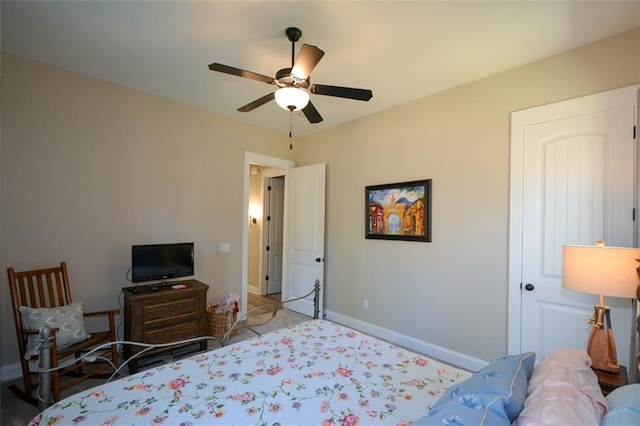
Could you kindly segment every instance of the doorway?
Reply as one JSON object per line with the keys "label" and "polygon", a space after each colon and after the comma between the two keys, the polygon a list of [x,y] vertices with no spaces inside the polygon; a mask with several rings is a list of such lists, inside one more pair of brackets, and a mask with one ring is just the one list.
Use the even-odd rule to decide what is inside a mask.
{"label": "doorway", "polygon": [[324,315],[324,252],[326,167],[324,163],[296,168],[294,162],[253,153],[245,152],[243,195],[243,219],[241,300],[240,305],[241,314],[247,313],[248,285],[248,233],[250,220],[249,207],[249,186],[251,165],[257,165],[285,170],[285,200],[283,234],[283,249],[282,298],[289,301],[287,308],[309,316]]}
{"label": "doorway", "polygon": [[[251,205],[250,201],[251,187],[250,183],[252,166],[259,166],[261,170],[273,168],[284,170],[295,167],[295,162],[274,157],[271,157],[249,152],[245,152],[244,165],[244,174],[243,203],[244,207],[243,224],[242,265],[242,278],[240,299],[240,309],[242,313],[246,313],[248,309],[249,279],[250,273],[249,261],[250,257],[250,244],[249,246],[250,231],[254,230],[253,226],[258,225],[258,220],[262,221],[264,217],[258,218],[262,212],[262,204],[260,199],[258,212],[256,214],[255,210],[249,211]],[[251,256],[252,267],[255,265],[254,261],[260,266],[260,253],[256,254],[255,249]],[[251,292],[261,294],[259,286],[255,286]],[[260,242],[258,246],[262,248],[262,233],[260,233]],[[256,217],[256,225],[253,224],[253,217]]]}
{"label": "doorway", "polygon": [[285,170],[268,168],[251,163],[249,182],[249,236],[247,241],[248,247],[248,289],[249,295],[262,296],[280,294],[282,290],[282,273],[283,257]]}

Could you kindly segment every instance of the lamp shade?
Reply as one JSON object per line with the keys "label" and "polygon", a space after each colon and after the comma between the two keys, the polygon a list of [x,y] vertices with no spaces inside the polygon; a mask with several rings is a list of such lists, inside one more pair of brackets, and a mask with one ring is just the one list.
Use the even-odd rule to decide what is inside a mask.
{"label": "lamp shade", "polygon": [[636,269],[640,264],[635,260],[640,258],[640,249],[636,248],[564,245],[563,250],[563,263],[562,286],[567,289],[606,296],[634,298],[638,284],[638,277]]}
{"label": "lamp shade", "polygon": [[289,111],[297,111],[306,107],[309,101],[309,94],[304,90],[293,87],[286,87],[278,89],[275,93],[275,99],[277,104],[282,108]]}

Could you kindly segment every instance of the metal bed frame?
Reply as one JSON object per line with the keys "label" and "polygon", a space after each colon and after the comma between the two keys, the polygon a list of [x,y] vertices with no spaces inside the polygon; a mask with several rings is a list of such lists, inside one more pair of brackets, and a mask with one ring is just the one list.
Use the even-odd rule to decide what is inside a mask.
{"label": "metal bed frame", "polygon": [[[163,344],[152,345],[138,342],[124,341],[117,341],[99,346],[86,353],[80,358],[92,362],[97,359],[96,352],[115,344],[127,344],[146,347],[120,365],[114,372],[107,382],[116,376],[121,374],[121,369],[131,360],[136,358],[153,349],[164,347],[178,346],[198,342],[204,339],[216,341],[221,347],[226,345],[230,337],[237,331],[241,329],[247,329],[259,335],[261,334],[252,327],[265,325],[275,317],[278,311],[285,308],[284,304],[304,299],[314,293],[314,319],[319,319],[319,313],[320,282],[316,278],[313,290],[302,296],[288,300],[264,305],[246,312],[242,317],[236,320],[232,326],[221,339],[211,336],[206,336]],[[39,380],[37,392],[38,406],[39,410],[43,411],[54,403],[51,397],[52,392],[51,387],[51,358],[50,351],[53,338],[53,331],[49,326],[45,326],[40,329],[38,340],[40,344],[38,366]],[[263,310],[268,312],[268,308],[273,308],[271,315],[267,320],[261,323],[253,324],[248,323],[248,314]],[[60,369],[78,361],[78,359],[73,359],[58,367]]]}

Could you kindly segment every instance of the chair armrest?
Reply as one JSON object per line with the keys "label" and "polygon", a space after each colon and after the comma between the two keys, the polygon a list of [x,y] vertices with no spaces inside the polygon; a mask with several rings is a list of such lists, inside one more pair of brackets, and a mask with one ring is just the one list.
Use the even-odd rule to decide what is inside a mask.
{"label": "chair armrest", "polygon": [[[23,329],[22,334],[26,336],[35,335],[39,335],[40,331],[40,329]],[[45,326],[47,327],[51,330],[51,334],[55,335],[55,333],[60,329],[57,327]]]}
{"label": "chair armrest", "polygon": [[114,315],[120,315],[121,311],[118,309],[112,309],[108,310],[99,311],[91,312],[86,313],[88,312],[83,313],[83,316],[88,317],[102,316],[109,315],[109,316]]}
{"label": "chair armrest", "polygon": [[115,314],[120,315],[121,313],[119,309],[111,309],[109,310],[105,310],[92,312],[84,313],[83,314],[85,318],[96,317],[103,317],[107,319],[108,325],[108,330],[110,334],[111,341],[115,341],[116,337]]}

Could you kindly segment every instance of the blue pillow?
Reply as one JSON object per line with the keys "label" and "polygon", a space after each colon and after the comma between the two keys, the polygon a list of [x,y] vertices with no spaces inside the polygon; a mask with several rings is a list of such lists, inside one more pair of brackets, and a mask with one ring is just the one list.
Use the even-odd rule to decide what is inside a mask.
{"label": "blue pillow", "polygon": [[640,382],[635,384],[631,384],[617,388],[606,396],[607,404],[610,411],[620,408],[633,407],[640,407]]}
{"label": "blue pillow", "polygon": [[412,426],[459,425],[482,426],[510,426],[512,422],[508,418],[504,410],[506,396],[491,394],[468,394],[449,400],[445,403],[433,408],[429,413],[412,423]]}
{"label": "blue pillow", "polygon": [[611,392],[606,398],[609,411],[601,422],[601,426],[634,425],[640,424],[640,384],[632,384],[618,388]]}
{"label": "blue pillow", "polygon": [[535,362],[535,353],[529,352],[522,354],[503,357],[483,368],[477,372],[467,380],[448,389],[432,408],[437,409],[452,400],[456,400],[464,396],[475,395],[487,400],[494,396],[503,396],[500,400],[504,406],[499,408],[499,404],[492,404],[488,407],[499,415],[504,411],[509,421],[513,422],[522,410],[527,394],[528,382],[531,376]]}

